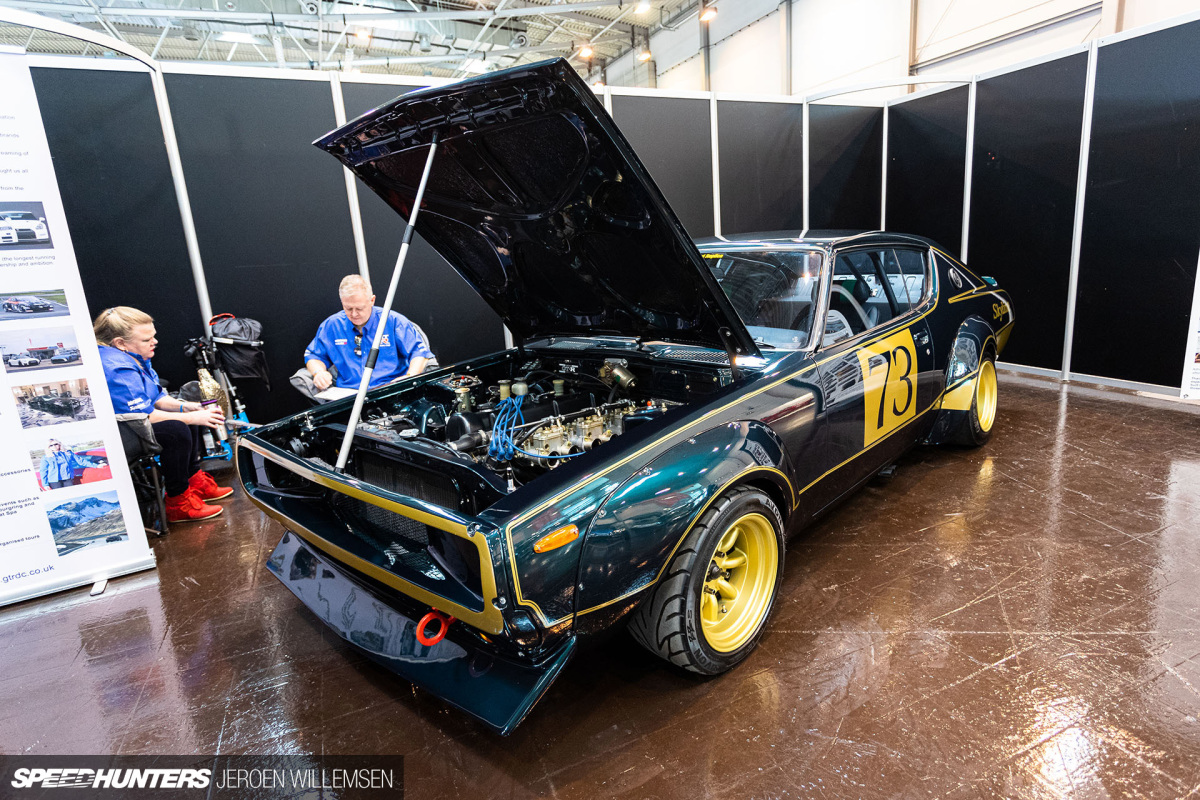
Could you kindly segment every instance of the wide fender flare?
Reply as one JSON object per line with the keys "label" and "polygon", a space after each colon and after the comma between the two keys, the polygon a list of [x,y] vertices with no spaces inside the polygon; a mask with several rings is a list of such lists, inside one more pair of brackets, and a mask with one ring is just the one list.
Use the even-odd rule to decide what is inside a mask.
{"label": "wide fender flare", "polygon": [[998,347],[992,326],[980,317],[972,314],[960,324],[950,348],[945,375],[945,384],[938,402],[938,412],[926,443],[939,444],[948,441],[959,428],[966,413],[970,410],[975,392],[975,387],[982,361],[988,357],[995,358]]}
{"label": "wide fender flare", "polygon": [[646,589],[656,583],[685,537],[707,508],[727,489],[745,483],[757,484],[774,500],[785,520],[797,502],[786,452],[779,437],[770,427],[758,421],[736,421],[717,426],[694,436],[668,450],[632,476],[611,495],[596,514],[583,542],[577,586],[576,630],[584,634],[606,628],[639,603]]}

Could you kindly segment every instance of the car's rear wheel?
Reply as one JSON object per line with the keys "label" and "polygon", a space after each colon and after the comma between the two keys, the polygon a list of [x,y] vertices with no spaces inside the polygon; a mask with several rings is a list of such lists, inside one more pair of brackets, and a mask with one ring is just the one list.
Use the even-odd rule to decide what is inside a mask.
{"label": "car's rear wheel", "polygon": [[782,574],[784,550],[782,517],[773,502],[762,492],[749,487],[737,487],[719,498],[690,531],[651,593],[635,613],[628,627],[636,640],[653,653],[689,671],[712,676],[728,670],[747,657],[761,637],[771,611]]}
{"label": "car's rear wheel", "polygon": [[998,401],[998,385],[994,359],[988,356],[981,364],[975,383],[971,406],[964,419],[957,438],[959,443],[968,446],[980,446],[987,442],[991,435],[995,424]]}

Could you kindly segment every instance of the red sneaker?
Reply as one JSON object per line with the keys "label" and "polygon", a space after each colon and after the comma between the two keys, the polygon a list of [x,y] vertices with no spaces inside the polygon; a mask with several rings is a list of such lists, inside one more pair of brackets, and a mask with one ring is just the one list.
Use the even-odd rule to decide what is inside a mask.
{"label": "red sneaker", "polygon": [[199,469],[189,480],[189,489],[193,490],[202,501],[209,502],[226,498],[233,494],[233,488],[219,486],[214,478],[208,473]]}
{"label": "red sneaker", "polygon": [[167,522],[172,524],[181,522],[203,520],[212,518],[222,513],[223,509],[218,506],[205,504],[191,487],[182,494],[174,497],[166,497]]}

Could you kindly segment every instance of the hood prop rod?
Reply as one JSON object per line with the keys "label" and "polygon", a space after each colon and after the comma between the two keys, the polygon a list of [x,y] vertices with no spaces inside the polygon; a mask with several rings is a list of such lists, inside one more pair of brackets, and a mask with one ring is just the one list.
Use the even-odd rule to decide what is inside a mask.
{"label": "hood prop rod", "polygon": [[412,210],[386,296],[380,321],[375,332],[353,407],[339,452],[335,468],[338,473],[344,472],[351,446],[361,415],[364,403],[394,300],[400,276],[406,259],[438,145],[438,133],[433,133],[426,162],[414,200]]}

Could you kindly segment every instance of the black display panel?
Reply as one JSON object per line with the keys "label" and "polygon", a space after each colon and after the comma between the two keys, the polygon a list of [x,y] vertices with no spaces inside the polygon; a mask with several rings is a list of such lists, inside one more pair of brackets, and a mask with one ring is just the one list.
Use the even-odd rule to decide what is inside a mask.
{"label": "black display panel", "polygon": [[340,309],[337,287],[343,275],[358,272],[342,166],[310,144],[335,126],[331,89],[327,82],[233,77],[166,75],[166,82],[214,313],[230,312],[262,321],[273,390],[269,394],[253,381],[239,383],[252,419],[260,421],[305,408],[304,399],[288,385],[287,377],[303,365],[303,351],[322,319]]}
{"label": "black display panel", "polygon": [[[503,326],[498,316],[458,274],[421,236],[415,235],[402,272],[393,307],[421,327],[427,335],[440,364],[446,365],[504,348]],[[369,269],[378,304],[383,303],[399,251],[406,222],[368,187],[359,181],[358,191]],[[347,117],[353,119],[417,87],[342,83],[342,88]]]}
{"label": "black display panel", "polygon": [[995,276],[1014,301],[1017,321],[1002,357],[1005,362],[1061,370],[1087,64],[1087,53],[1081,53],[979,82],[977,87],[970,228],[969,265],[977,274]]}
{"label": "black display panel", "polygon": [[342,82],[342,93],[347,121],[351,121],[407,93],[424,87],[416,85],[368,84]]}
{"label": "black display panel", "polygon": [[[148,73],[34,67],[31,71],[89,310],[93,317],[112,305],[132,305],[154,316],[161,343],[153,362],[162,379],[176,387],[196,377],[190,361],[183,356],[183,340],[201,334],[203,325],[151,82]],[[62,287],[47,285],[30,289],[53,289]]]}
{"label": "black display panel", "polygon": [[880,228],[882,165],[882,108],[809,104],[810,228],[817,229],[871,230]]}
{"label": "black display panel", "polygon": [[761,231],[797,230],[803,227],[803,106],[799,104],[729,101],[718,101],[718,127],[722,232],[739,233]]}
{"label": "black display panel", "polygon": [[969,90],[964,85],[891,106],[888,111],[887,188],[886,226],[888,230],[924,236],[935,240],[951,254],[957,256],[961,249],[966,133]]}
{"label": "black display panel", "polygon": [[1179,387],[1188,333],[1188,320],[1200,246],[1200,59],[1200,23],[1190,23],[1099,48],[1073,345],[1072,372],[1174,387]]}
{"label": "black display panel", "polygon": [[691,237],[699,239],[714,234],[712,153],[710,107],[709,100],[674,98],[614,96],[612,102],[614,119]]}

